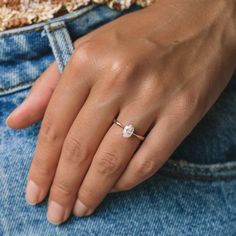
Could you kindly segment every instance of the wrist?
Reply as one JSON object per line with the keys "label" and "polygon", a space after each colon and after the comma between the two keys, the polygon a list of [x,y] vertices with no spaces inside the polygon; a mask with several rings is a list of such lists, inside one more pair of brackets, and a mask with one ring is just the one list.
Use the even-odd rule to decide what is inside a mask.
{"label": "wrist", "polygon": [[[149,8],[148,14],[153,16],[153,19],[158,20],[159,29],[162,25],[166,28],[161,28],[161,32],[165,35],[164,40],[166,44],[168,39],[173,42],[176,40],[186,41],[190,38],[198,35],[202,32],[209,32],[209,37],[221,40],[221,46],[226,53],[228,52],[236,61],[236,0],[209,0],[205,1],[185,0],[156,0]],[[161,37],[159,33],[157,37],[159,43],[160,43]],[[181,30],[176,31],[176,27]],[[172,31],[174,34],[170,35]]]}

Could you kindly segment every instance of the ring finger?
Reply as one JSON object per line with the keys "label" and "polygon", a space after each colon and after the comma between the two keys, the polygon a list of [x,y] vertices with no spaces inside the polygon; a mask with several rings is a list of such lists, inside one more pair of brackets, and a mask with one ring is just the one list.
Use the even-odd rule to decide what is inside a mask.
{"label": "ring finger", "polygon": [[[78,192],[78,197],[74,209],[74,214],[78,216],[90,215],[98,205],[110,191],[112,187],[124,170],[135,151],[141,142],[138,138],[133,135],[129,138],[122,137],[122,129],[115,122],[108,131],[102,141],[95,155],[88,171]],[[117,120],[125,125],[129,123],[134,125],[138,129],[135,129],[135,133],[143,135],[151,128],[154,119],[153,115],[141,112],[137,108],[135,112],[133,108],[128,107],[121,111],[117,119]]]}

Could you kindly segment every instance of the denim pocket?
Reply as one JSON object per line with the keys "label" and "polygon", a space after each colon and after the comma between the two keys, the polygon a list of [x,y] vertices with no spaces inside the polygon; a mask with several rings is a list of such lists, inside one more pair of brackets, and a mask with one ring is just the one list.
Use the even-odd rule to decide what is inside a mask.
{"label": "denim pocket", "polygon": [[160,169],[159,174],[170,177],[180,179],[204,181],[214,181],[227,180],[236,179],[236,161],[230,162],[221,163],[213,164],[198,164],[189,162],[185,160],[181,160],[177,161],[171,159]]}

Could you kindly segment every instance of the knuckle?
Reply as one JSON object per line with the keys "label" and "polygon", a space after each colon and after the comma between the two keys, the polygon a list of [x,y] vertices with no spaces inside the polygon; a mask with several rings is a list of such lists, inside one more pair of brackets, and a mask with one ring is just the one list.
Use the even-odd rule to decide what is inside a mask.
{"label": "knuckle", "polygon": [[34,158],[32,162],[31,169],[31,177],[32,175],[39,180],[41,180],[43,178],[47,178],[52,175],[52,171],[50,167],[51,166],[48,166],[46,159],[44,159]]}
{"label": "knuckle", "polygon": [[74,195],[74,191],[70,186],[65,183],[61,182],[56,182],[55,184],[54,182],[51,188],[51,194],[55,196],[57,196],[70,197]]}
{"label": "knuckle", "polygon": [[71,163],[79,165],[85,161],[88,157],[90,155],[89,150],[90,149],[86,149],[85,144],[84,146],[78,137],[71,136],[67,138],[66,139],[63,146],[63,153],[62,158],[63,158],[67,161],[71,162]]}
{"label": "knuckle", "polygon": [[91,61],[91,58],[94,58],[95,54],[95,43],[92,41],[87,40],[87,41],[84,42],[75,49],[71,57],[71,61],[77,63],[75,64],[82,63],[87,63]]}
{"label": "knuckle", "polygon": [[189,91],[181,94],[176,101],[178,104],[178,106],[182,112],[187,112],[185,113],[191,112],[197,110],[198,107],[200,103],[199,97],[195,95],[195,93]]}
{"label": "knuckle", "polygon": [[134,60],[131,60],[120,58],[116,59],[115,58],[109,66],[109,69],[111,73],[111,76],[107,77],[106,82],[105,80],[105,85],[108,91],[112,88],[123,86],[129,82],[130,82],[131,79],[134,79],[134,76],[133,76],[137,69],[137,63],[134,62]]}
{"label": "knuckle", "polygon": [[87,206],[93,208],[93,206],[91,206],[95,203],[100,202],[101,199],[100,194],[90,187],[88,186],[90,185],[83,184],[80,188],[79,190],[78,197],[82,202],[86,202],[86,204]]}
{"label": "knuckle", "polygon": [[76,49],[80,47],[85,43],[92,40],[91,34],[86,34],[88,35],[84,35],[84,37],[81,37],[74,42],[74,48]]}
{"label": "knuckle", "polygon": [[136,163],[136,168],[137,176],[139,176],[143,179],[147,179],[148,178],[156,172],[157,168],[156,165],[157,167],[156,161],[151,158],[144,160],[139,159],[142,160]]}
{"label": "knuckle", "polygon": [[207,110],[207,103],[205,99],[203,99],[203,97],[197,95],[196,93],[190,90],[186,92],[184,92],[180,95],[179,95],[175,101],[175,111],[182,117],[182,121],[185,122],[186,122],[189,120],[193,121],[191,122],[196,122],[200,120],[198,119],[201,119]]}
{"label": "knuckle", "polygon": [[114,175],[120,172],[122,166],[118,159],[118,155],[116,153],[110,152],[103,152],[101,156],[97,159],[96,164],[97,169],[100,174],[105,175]]}
{"label": "knuckle", "polygon": [[133,59],[132,59],[127,56],[119,56],[113,60],[112,63],[111,68],[113,72],[117,72],[119,76],[124,74],[125,75],[129,75],[135,72],[135,71],[137,67],[137,62]]}
{"label": "knuckle", "polygon": [[59,140],[61,136],[60,135],[58,131],[55,126],[55,122],[53,122],[53,117],[51,115],[47,114],[44,117],[40,131],[40,136],[43,138],[39,139],[44,142],[46,141],[46,142],[50,143],[54,143]]}

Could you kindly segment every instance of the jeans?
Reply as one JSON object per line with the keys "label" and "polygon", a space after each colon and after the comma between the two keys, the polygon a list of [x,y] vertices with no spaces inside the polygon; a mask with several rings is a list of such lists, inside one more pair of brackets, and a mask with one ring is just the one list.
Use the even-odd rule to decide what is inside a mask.
{"label": "jeans", "polygon": [[25,200],[25,191],[26,179],[34,151],[41,121],[25,129],[15,130],[6,127],[5,120],[9,113],[24,100],[34,82],[54,59],[62,72],[73,48],[72,42],[78,38],[106,23],[124,15],[140,9],[140,7],[133,5],[130,9],[120,12],[103,5],[88,5],[73,12],[46,22],[15,29],[0,33],[0,235],[7,235],[11,236],[20,235],[44,235],[48,236],[63,235],[87,235],[155,235],[159,236],[184,235],[208,235],[231,236],[236,235],[236,72],[232,77],[228,85],[215,103],[204,117],[174,152],[167,163],[153,176],[129,191],[109,193],[92,216],[80,218],[73,216],[65,223],[59,226],[52,225],[46,220],[47,200],[36,206],[29,206]]}

